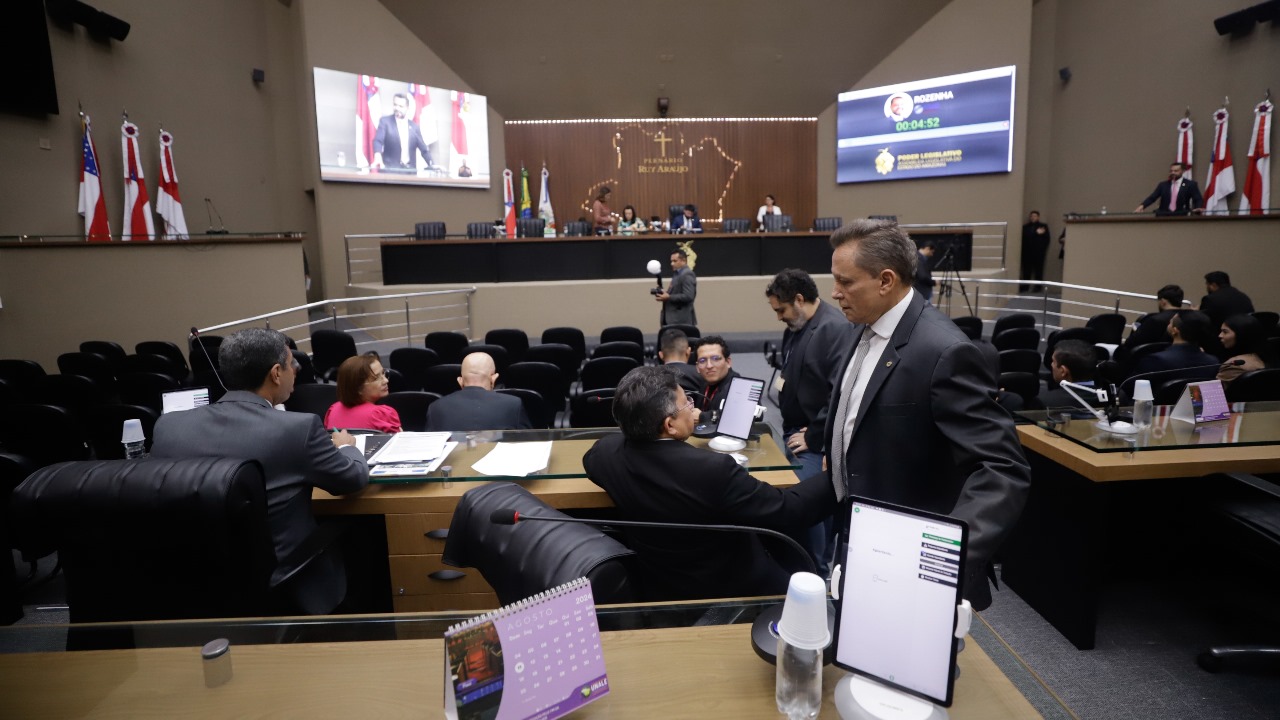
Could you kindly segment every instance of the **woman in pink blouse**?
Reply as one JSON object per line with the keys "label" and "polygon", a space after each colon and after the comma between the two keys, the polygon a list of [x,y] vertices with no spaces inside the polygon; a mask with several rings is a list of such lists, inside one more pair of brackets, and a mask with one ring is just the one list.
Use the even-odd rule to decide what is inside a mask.
{"label": "woman in pink blouse", "polygon": [[324,420],[325,427],[331,429],[368,429],[386,433],[401,432],[401,422],[397,411],[389,406],[375,404],[378,400],[388,395],[388,380],[377,353],[371,352],[349,358],[340,365],[337,376],[338,401],[329,408]]}

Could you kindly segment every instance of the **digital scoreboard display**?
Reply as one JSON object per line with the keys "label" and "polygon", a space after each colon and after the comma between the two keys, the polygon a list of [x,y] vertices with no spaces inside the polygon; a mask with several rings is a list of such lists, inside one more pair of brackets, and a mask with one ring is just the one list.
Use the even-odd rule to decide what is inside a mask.
{"label": "digital scoreboard display", "polygon": [[997,68],[843,93],[837,97],[837,183],[851,183],[1006,172],[1012,170],[1015,66]]}

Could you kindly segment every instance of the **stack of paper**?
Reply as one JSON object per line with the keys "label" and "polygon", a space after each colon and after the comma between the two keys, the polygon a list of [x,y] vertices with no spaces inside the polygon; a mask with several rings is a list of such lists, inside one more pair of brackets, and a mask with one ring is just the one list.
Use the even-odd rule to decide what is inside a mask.
{"label": "stack of paper", "polygon": [[370,465],[397,463],[428,462],[438,458],[445,454],[445,445],[451,433],[445,432],[402,432],[393,435],[369,460]]}
{"label": "stack of paper", "polygon": [[485,457],[473,464],[472,469],[484,475],[493,476],[524,477],[532,473],[544,470],[548,465],[552,442],[499,443]]}

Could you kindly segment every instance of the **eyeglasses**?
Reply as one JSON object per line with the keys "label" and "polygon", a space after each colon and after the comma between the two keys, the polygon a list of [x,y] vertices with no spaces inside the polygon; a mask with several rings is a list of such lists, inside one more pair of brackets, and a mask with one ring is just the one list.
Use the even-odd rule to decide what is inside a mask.
{"label": "eyeglasses", "polygon": [[693,409],[695,405],[695,401],[691,398],[687,402],[686,404],[678,408],[670,417],[676,417],[687,410]]}
{"label": "eyeglasses", "polygon": [[705,365],[709,363],[716,364],[722,362],[725,358],[720,355],[708,355],[710,356],[700,357],[696,360],[696,365]]}

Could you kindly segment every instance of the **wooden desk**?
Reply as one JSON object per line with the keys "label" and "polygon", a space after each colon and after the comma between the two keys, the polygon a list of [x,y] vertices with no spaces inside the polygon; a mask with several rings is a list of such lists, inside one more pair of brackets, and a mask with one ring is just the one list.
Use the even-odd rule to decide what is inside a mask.
{"label": "wooden desk", "polygon": [[[443,640],[433,640],[232,646],[233,680],[218,688],[205,688],[199,652],[195,647],[0,655],[0,717],[53,720],[75,718],[387,717],[439,717],[443,707]],[[602,638],[611,693],[574,714],[574,718],[776,718],[774,668],[757,658],[749,648],[749,624],[603,633]],[[959,657],[961,671],[950,716],[956,720],[1042,717],[976,642],[969,642]],[[830,666],[825,670],[823,717],[836,717],[831,692],[843,671]]]}
{"label": "wooden desk", "polygon": [[[1138,481],[1165,481],[1170,489],[1180,487],[1172,482],[1180,478],[1196,478],[1221,472],[1280,473],[1280,444],[1272,445],[1099,453],[1033,425],[1018,426],[1018,434],[1032,468],[1032,488],[1025,511],[1001,549],[1003,579],[1018,595],[1080,649],[1093,649],[1095,642],[1098,597],[1107,560],[1116,549],[1108,544],[1107,534],[1116,529],[1118,518],[1110,511],[1120,491],[1142,490],[1132,484]],[[1156,501],[1158,494],[1144,494]]]}

